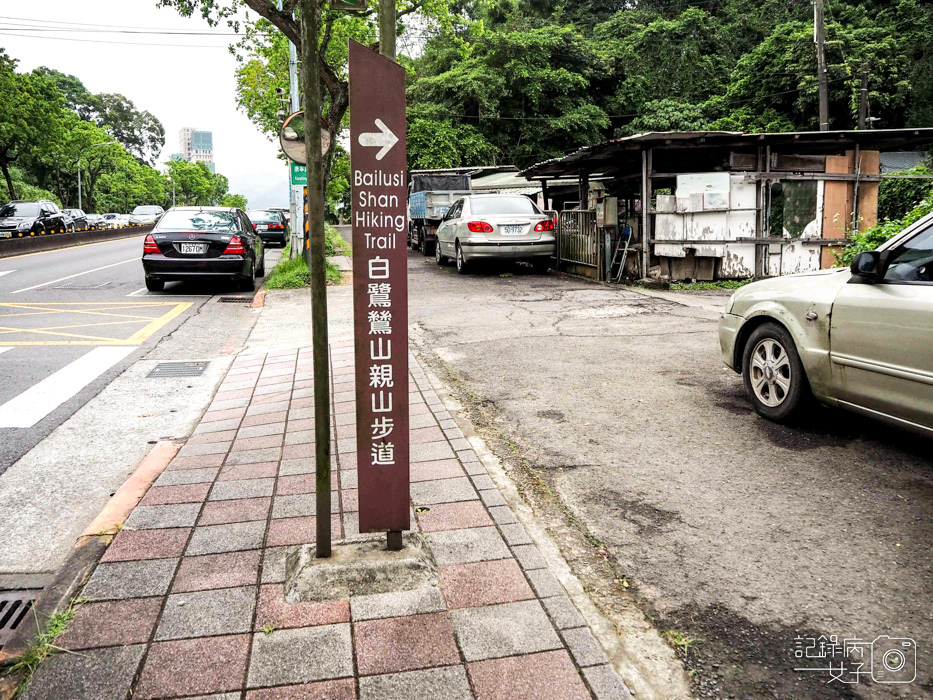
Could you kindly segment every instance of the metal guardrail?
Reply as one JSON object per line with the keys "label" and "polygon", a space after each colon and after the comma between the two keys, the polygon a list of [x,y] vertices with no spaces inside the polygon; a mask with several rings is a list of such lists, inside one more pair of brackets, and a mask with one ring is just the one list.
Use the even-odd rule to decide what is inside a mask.
{"label": "metal guardrail", "polygon": [[79,231],[72,233],[65,233],[6,239],[0,239],[0,259],[29,253],[60,249],[106,240],[131,237],[147,233],[152,230],[153,224],[141,226],[129,226],[111,229],[98,229]]}
{"label": "metal guardrail", "polygon": [[601,238],[598,234],[596,224],[596,212],[592,210],[571,210],[560,212],[558,222],[559,261],[592,267],[599,269],[600,263]]}

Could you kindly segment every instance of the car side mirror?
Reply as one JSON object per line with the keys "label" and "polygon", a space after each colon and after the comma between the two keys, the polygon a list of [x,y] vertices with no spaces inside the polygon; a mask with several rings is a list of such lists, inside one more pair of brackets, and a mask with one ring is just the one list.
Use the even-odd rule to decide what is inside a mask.
{"label": "car side mirror", "polygon": [[884,273],[881,253],[874,251],[867,251],[858,254],[853,260],[850,267],[853,276],[867,283],[877,283],[883,279]]}

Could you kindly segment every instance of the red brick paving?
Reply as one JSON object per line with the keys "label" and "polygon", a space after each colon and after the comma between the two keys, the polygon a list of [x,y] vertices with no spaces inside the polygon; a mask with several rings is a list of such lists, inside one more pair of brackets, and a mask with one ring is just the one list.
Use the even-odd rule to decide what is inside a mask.
{"label": "red brick paving", "polygon": [[146,559],[171,558],[181,556],[190,532],[190,528],[174,528],[170,529],[152,529],[135,531],[125,530],[119,532],[109,546],[101,559],[102,562],[123,561]]}
{"label": "red brick paving", "polygon": [[201,502],[205,500],[209,491],[211,483],[167,486],[152,486],[142,500],[139,505],[159,505]]}
{"label": "red brick paving", "polygon": [[183,558],[172,588],[173,593],[242,586],[256,584],[260,565],[260,550],[251,550],[199,556],[191,556]]}
{"label": "red brick paving", "polygon": [[238,480],[276,477],[278,470],[278,462],[264,462],[244,465],[228,465],[222,468],[219,473],[217,479],[219,481]]}
{"label": "red brick paving", "polygon": [[152,643],[137,686],[133,696],[134,700],[144,700],[181,695],[209,694],[239,690],[243,687],[251,636],[245,634],[231,636],[211,637]]}
{"label": "red brick paving", "polygon": [[259,595],[255,626],[255,630],[261,630],[268,625],[278,629],[334,624],[350,621],[349,601],[303,602],[289,603],[284,600],[284,586],[280,584],[270,584],[261,586]]}
{"label": "red brick paving", "polygon": [[204,504],[198,525],[213,525],[266,519],[271,502],[271,497],[244,499],[208,502]]}
{"label": "red brick paving", "polygon": [[303,685],[295,685],[247,691],[246,700],[356,700],[355,680],[350,678],[336,680],[324,681]]}
{"label": "red brick paving", "polygon": [[517,698],[534,698],[538,700],[589,700],[590,696],[566,650],[548,652],[481,661],[468,664],[468,672],[475,688],[477,700],[513,700]]}
{"label": "red brick paving", "polygon": [[74,618],[68,625],[64,633],[56,639],[55,645],[65,649],[74,650],[95,647],[138,644],[147,642],[161,610],[162,597],[95,603],[87,603],[79,606]]}
{"label": "red brick paving", "polygon": [[459,663],[460,659],[451,623],[446,613],[429,614],[374,620],[354,623],[354,631],[359,675],[371,675],[396,672]]}
{"label": "red brick paving", "polygon": [[416,516],[423,532],[432,532],[488,526],[494,524],[480,500],[431,505],[427,512],[419,512],[416,508]]}
{"label": "red brick paving", "polygon": [[448,566],[439,568],[440,586],[449,609],[476,607],[531,599],[535,597],[518,563],[513,559],[507,559]]}

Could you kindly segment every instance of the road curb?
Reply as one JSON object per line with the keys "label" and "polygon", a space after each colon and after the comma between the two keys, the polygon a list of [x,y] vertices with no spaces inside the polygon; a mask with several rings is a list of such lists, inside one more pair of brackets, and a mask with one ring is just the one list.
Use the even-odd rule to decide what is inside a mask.
{"label": "road curb", "polygon": [[[155,480],[164,470],[180,448],[180,444],[172,441],[159,441],[80,536],[65,562],[56,573],[54,578],[40,593],[33,607],[34,614],[30,616],[36,625],[22,625],[0,652],[0,667],[7,667],[17,662],[33,643],[37,636],[45,631],[46,623],[51,616],[67,608],[88,579],[114,537],[114,530],[124,522]],[[11,684],[18,687],[19,681],[6,678],[0,685],[0,700],[7,700]]]}
{"label": "road curb", "polygon": [[266,289],[259,289],[254,296],[251,306],[253,308],[263,308],[267,291]]}

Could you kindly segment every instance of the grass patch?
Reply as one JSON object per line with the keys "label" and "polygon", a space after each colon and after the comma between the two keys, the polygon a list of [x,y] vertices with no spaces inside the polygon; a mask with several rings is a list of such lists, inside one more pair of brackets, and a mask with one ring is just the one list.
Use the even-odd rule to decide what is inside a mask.
{"label": "grass patch", "polygon": [[738,289],[750,283],[755,280],[720,280],[709,282],[696,282],[690,283],[676,282],[670,284],[670,291],[704,291],[733,290]]}
{"label": "grass patch", "polygon": [[[8,674],[24,673],[24,677],[17,697],[27,685],[31,677],[42,662],[57,651],[72,653],[54,645],[55,640],[65,629],[74,617],[76,600],[73,600],[67,609],[58,612],[49,617],[45,630],[36,637],[20,659],[8,669]],[[34,620],[38,626],[37,614],[33,607]]]}
{"label": "grass patch", "polygon": [[[300,256],[289,260],[290,249],[287,245],[283,250],[281,259],[268,276],[265,283],[266,289],[293,289],[310,287],[310,272],[304,257]],[[327,284],[332,285],[339,285],[342,281],[341,271],[333,263],[327,263],[326,268]]]}
{"label": "grass patch", "polygon": [[686,655],[691,648],[695,648],[698,643],[703,640],[690,637],[681,632],[674,630],[669,630],[663,633],[663,637],[672,645],[680,650]]}

